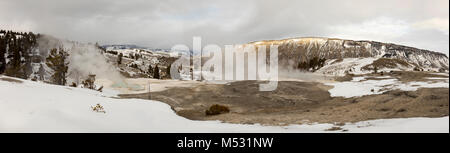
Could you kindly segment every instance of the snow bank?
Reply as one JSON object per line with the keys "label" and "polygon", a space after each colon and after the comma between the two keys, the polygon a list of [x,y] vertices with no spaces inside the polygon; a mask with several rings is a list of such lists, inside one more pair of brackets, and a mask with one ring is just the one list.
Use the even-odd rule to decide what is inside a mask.
{"label": "snow bank", "polygon": [[[326,132],[325,130],[334,126],[330,124],[294,125],[281,127],[273,126],[229,124],[221,123],[218,121],[194,121],[186,119],[176,115],[169,106],[161,102],[133,99],[121,99],[109,98],[107,93],[101,93],[91,90],[51,85],[35,82],[17,79],[14,80],[20,80],[22,83],[7,81],[0,79],[0,132],[253,132],[257,133],[264,132]],[[350,124],[343,127],[351,132],[449,132],[449,117],[442,118],[418,118],[387,120],[380,120]],[[91,107],[97,104],[102,105],[107,113],[102,113],[94,112]],[[366,126],[369,122],[371,126]]]}
{"label": "snow bank", "polygon": [[401,82],[396,79],[389,79],[389,77],[383,77],[388,79],[376,80],[366,80],[366,77],[354,77],[352,81],[345,82],[327,83],[324,84],[334,86],[329,92],[332,97],[343,97],[347,98],[364,96],[366,95],[381,94],[388,91],[394,90],[415,91],[421,88],[449,88],[449,78],[437,79],[433,79],[433,81],[421,82],[411,82],[405,83]]}

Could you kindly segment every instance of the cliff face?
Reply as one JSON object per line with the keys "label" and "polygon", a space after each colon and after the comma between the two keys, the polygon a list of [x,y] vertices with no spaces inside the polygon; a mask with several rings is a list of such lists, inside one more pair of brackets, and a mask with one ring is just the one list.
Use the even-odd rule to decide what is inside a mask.
{"label": "cliff face", "polygon": [[315,57],[323,58],[328,60],[350,58],[386,58],[397,59],[405,61],[419,68],[426,69],[440,69],[449,70],[449,58],[444,54],[436,52],[405,46],[393,44],[370,41],[360,41],[326,38],[294,38],[292,39],[276,40],[252,42],[248,44],[259,45],[279,45],[279,60],[280,64],[297,65],[302,62],[308,61]]}

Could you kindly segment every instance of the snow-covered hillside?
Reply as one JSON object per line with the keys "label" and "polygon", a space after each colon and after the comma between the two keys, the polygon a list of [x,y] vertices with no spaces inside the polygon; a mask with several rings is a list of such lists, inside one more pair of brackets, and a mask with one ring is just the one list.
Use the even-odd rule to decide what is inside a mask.
{"label": "snow-covered hillside", "polygon": [[419,69],[412,64],[398,60],[394,59],[382,58],[366,57],[368,58],[353,58],[335,59],[327,60],[322,68],[319,69],[314,73],[327,75],[332,76],[344,76],[347,74],[353,74],[358,75],[365,74],[374,73],[376,68],[377,73],[378,72],[403,71],[428,71],[439,72],[439,69]]}
{"label": "snow-covered hillside", "polygon": [[[173,63],[177,58],[175,57],[171,57],[171,53],[168,52],[170,51],[159,49],[135,48],[129,46],[117,45],[108,45],[104,47],[105,51],[105,56],[109,62],[115,65],[119,71],[127,77],[136,78],[144,78],[153,77],[153,73],[155,67],[158,66],[159,72],[161,78],[168,78],[167,71],[167,67]],[[120,65],[118,62],[119,55],[122,56]]]}
{"label": "snow-covered hillside", "polygon": [[[52,85],[2,76],[0,76],[0,132],[326,132],[325,130],[335,126],[331,124],[294,125],[281,127],[275,126],[245,125],[220,123],[219,121],[194,121],[186,119],[176,115],[169,106],[161,102],[135,99],[125,99],[109,98],[115,93],[106,89],[104,94],[92,90]],[[449,117],[441,118],[426,118],[392,119],[368,121],[355,123],[349,123],[341,127],[351,132],[449,132]],[[106,113],[98,112],[93,111],[91,107],[97,104],[102,105]]]}
{"label": "snow-covered hillside", "polygon": [[289,65],[290,66],[297,66],[298,63],[308,61],[315,57],[323,58],[328,60],[352,58],[373,58],[377,59],[381,58],[398,59],[409,63],[420,69],[438,71],[449,70],[449,59],[445,54],[411,47],[387,43],[384,43],[372,41],[359,41],[339,39],[329,38],[295,38],[291,39],[277,40],[260,41],[248,43],[254,45],[279,45],[279,57],[280,63]]}
{"label": "snow-covered hillside", "polygon": [[362,74],[371,73],[371,71],[366,71],[361,68],[365,66],[373,63],[377,58],[346,58],[341,61],[336,60],[338,59],[328,60],[325,65],[325,66],[316,71],[316,73],[329,75],[336,76],[343,76],[347,73],[356,74]]}

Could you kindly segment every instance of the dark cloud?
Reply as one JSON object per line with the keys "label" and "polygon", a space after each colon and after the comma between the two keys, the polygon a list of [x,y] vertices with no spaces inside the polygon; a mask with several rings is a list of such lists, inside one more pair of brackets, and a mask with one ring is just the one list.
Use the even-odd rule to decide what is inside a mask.
{"label": "dark cloud", "polygon": [[276,39],[288,37],[311,36],[336,37],[351,39],[359,39],[374,40],[405,44],[421,48],[439,51],[448,54],[449,42],[448,36],[449,6],[449,0],[380,0],[376,1],[370,0],[301,0],[246,0],[215,0],[130,0],[124,1],[98,0],[3,0],[0,3],[0,28],[12,28],[16,30],[29,30],[53,35],[58,37],[85,42],[99,42],[104,44],[117,43],[131,43],[150,47],[167,48],[179,43],[190,44],[193,36],[202,36],[204,44],[214,43],[219,45],[241,43],[265,39]]}

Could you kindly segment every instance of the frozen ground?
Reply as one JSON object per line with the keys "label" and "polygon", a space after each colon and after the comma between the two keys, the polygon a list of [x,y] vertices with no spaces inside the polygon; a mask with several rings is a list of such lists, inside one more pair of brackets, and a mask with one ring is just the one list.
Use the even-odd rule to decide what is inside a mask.
{"label": "frozen ground", "polygon": [[[194,121],[186,119],[176,115],[169,106],[161,102],[144,100],[130,99],[121,99],[109,98],[111,92],[101,93],[91,90],[51,85],[35,82],[0,76],[0,132],[257,132],[341,132],[339,131],[324,131],[335,125],[329,124],[295,125],[287,126],[272,126],[229,124],[221,123],[218,121]],[[438,132],[449,133],[449,117],[441,118],[418,118],[377,120],[348,124],[342,127],[349,132]],[[102,105],[105,109],[106,113],[94,112],[91,107],[97,104]]]}

